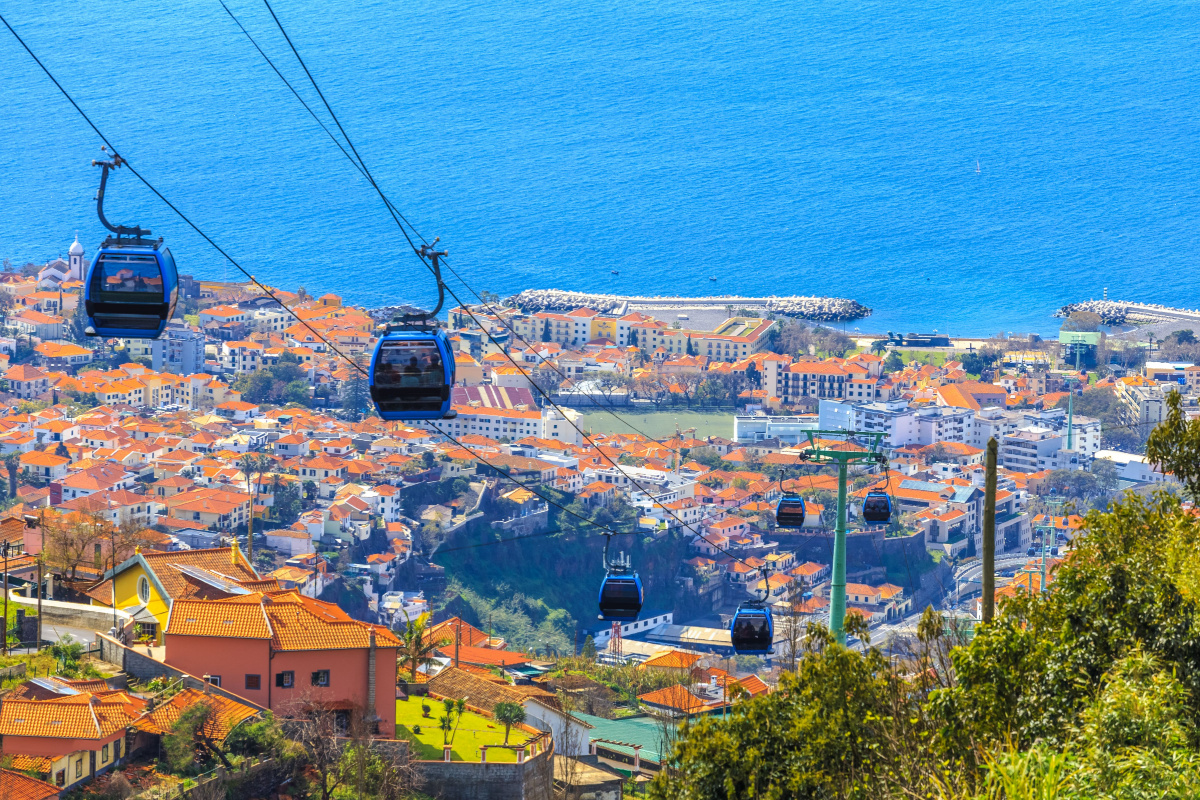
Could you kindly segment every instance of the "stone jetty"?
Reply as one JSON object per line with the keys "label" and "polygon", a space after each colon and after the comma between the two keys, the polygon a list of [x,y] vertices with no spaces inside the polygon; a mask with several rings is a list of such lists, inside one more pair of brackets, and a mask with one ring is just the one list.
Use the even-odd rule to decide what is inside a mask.
{"label": "stone jetty", "polygon": [[736,296],[679,297],[662,296],[644,297],[597,294],[550,289],[546,290],[527,290],[508,298],[505,303],[526,312],[547,311],[567,311],[585,306],[603,313],[621,315],[638,310],[691,309],[724,309],[731,306],[736,310],[745,309],[765,314],[800,318],[821,322],[837,322],[857,320],[869,315],[872,310],[851,299],[809,296],[781,296],[748,297]]}
{"label": "stone jetty", "polygon": [[1069,317],[1071,313],[1082,311],[1097,314],[1103,323],[1109,325],[1138,324],[1150,324],[1177,321],[1200,321],[1200,310],[1171,307],[1159,304],[1150,304],[1116,300],[1089,300],[1063,306],[1055,313],[1056,317]]}

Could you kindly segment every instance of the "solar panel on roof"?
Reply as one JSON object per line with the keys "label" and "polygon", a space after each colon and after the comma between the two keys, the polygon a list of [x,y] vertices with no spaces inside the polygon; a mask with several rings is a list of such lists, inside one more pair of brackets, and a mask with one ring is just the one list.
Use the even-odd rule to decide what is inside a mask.
{"label": "solar panel on roof", "polygon": [[77,695],[82,692],[72,687],[62,683],[52,678],[34,678],[29,681],[38,687],[63,695]]}

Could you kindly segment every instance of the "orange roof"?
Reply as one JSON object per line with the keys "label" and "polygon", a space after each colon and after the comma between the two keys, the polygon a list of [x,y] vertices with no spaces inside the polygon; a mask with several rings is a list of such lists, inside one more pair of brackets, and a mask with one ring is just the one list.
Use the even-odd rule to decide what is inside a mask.
{"label": "orange roof", "polygon": [[[13,770],[0,769],[0,796],[8,800],[44,800],[58,797],[60,792],[59,788],[51,784]],[[30,757],[14,756],[13,766],[18,769],[27,768],[26,762],[35,761]],[[48,773],[52,767],[52,759],[36,759],[36,761],[45,761],[45,769],[37,769],[35,765],[28,764],[35,767],[35,771]]]}
{"label": "orange roof", "polygon": [[389,629],[356,621],[335,605],[305,597],[294,591],[265,594],[255,593],[218,600],[176,600],[169,615],[166,634],[232,638],[271,639],[273,650],[322,650],[367,648],[370,632],[375,630],[377,647],[398,647],[399,641]]}
{"label": "orange roof", "polygon": [[0,735],[61,739],[103,739],[126,728],[132,721],[128,706],[117,698],[124,695],[115,695],[110,698],[100,698],[87,692],[49,700],[7,699],[0,707]]}
{"label": "orange roof", "polygon": [[673,650],[650,658],[641,664],[641,668],[684,669],[691,669],[700,659],[699,655]]}
{"label": "orange roof", "polygon": [[204,735],[216,742],[221,743],[237,725],[259,713],[258,709],[217,694],[212,694],[189,688],[180,692],[166,702],[143,715],[134,725],[137,729],[164,736],[187,708],[206,703],[212,709],[203,726]]}
{"label": "orange roof", "polygon": [[637,696],[639,701],[668,708],[688,714],[702,711],[708,708],[708,704],[690,692],[686,686],[675,685]]}

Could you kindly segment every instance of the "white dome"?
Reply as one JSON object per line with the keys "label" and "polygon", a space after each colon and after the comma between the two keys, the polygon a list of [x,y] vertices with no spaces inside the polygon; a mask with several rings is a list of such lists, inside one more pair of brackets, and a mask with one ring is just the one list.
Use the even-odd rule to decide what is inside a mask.
{"label": "white dome", "polygon": [[69,255],[74,256],[78,255],[81,256],[84,254],[84,248],[78,239],[77,233],[75,240],[69,250]]}

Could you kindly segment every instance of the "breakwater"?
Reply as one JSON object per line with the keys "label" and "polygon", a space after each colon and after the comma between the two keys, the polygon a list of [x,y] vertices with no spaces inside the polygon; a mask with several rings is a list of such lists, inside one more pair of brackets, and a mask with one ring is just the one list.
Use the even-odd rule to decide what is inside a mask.
{"label": "breakwater", "polygon": [[804,296],[785,296],[745,297],[739,296],[675,297],[666,296],[644,297],[586,293],[552,289],[548,290],[526,290],[507,299],[505,303],[527,312],[546,311],[567,311],[585,306],[603,313],[622,315],[634,311],[662,310],[675,308],[723,310],[730,309],[735,313],[741,309],[778,316],[794,317],[821,322],[837,322],[857,320],[870,315],[871,309],[854,300],[843,298]]}
{"label": "breakwater", "polygon": [[1157,304],[1149,304],[1114,300],[1089,300],[1063,306],[1055,313],[1056,317],[1064,318],[1075,312],[1089,312],[1097,314],[1103,323],[1109,325],[1138,324],[1149,324],[1179,320],[1194,321],[1200,320],[1200,310],[1178,308]]}

